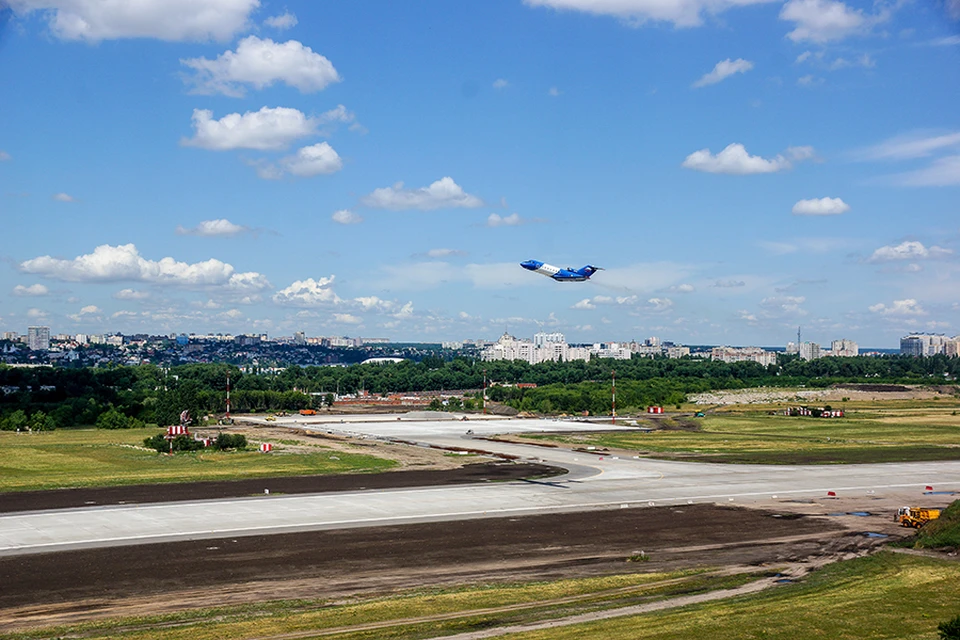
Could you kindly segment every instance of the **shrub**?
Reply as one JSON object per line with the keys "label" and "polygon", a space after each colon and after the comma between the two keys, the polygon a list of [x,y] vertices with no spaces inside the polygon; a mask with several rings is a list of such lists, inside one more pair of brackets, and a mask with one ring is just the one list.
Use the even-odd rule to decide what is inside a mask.
{"label": "shrub", "polygon": [[156,450],[160,453],[166,453],[171,451],[175,452],[200,450],[204,448],[204,442],[195,440],[191,436],[182,435],[176,436],[172,441],[172,448],[171,441],[166,439],[165,434],[161,432],[155,436],[144,439],[144,446]]}
{"label": "shrub", "polygon": [[941,623],[938,625],[937,629],[941,640],[960,640],[960,614],[952,619]]}
{"label": "shrub", "polygon": [[127,416],[113,408],[110,408],[99,416],[96,421],[96,427],[100,429],[121,429],[142,427],[143,423],[138,419]]}
{"label": "shrub", "polygon": [[236,449],[241,450],[245,449],[247,445],[247,441],[245,436],[241,434],[220,433],[214,443],[214,447],[219,450]]}

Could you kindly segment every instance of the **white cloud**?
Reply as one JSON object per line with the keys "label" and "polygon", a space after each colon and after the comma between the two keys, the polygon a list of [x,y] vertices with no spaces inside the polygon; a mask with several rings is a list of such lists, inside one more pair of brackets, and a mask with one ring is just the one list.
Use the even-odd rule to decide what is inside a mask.
{"label": "white cloud", "polygon": [[501,90],[506,88],[510,86],[510,83],[506,79],[500,78],[493,82],[492,86],[496,89]]}
{"label": "white cloud", "polygon": [[75,314],[68,314],[67,317],[75,322],[92,321],[97,321],[101,320],[102,310],[95,305],[88,305],[81,308],[79,312]]}
{"label": "white cloud", "polygon": [[264,22],[265,25],[278,30],[285,30],[293,27],[298,24],[298,20],[296,16],[288,11],[285,11],[283,14],[275,16],[268,17]]}
{"label": "white cloud", "polygon": [[326,142],[322,142],[313,145],[300,148],[295,155],[289,156],[281,159],[280,164],[286,172],[301,177],[309,177],[324,174],[334,173],[342,169],[343,163],[336,151]]}
{"label": "white cloud", "polygon": [[797,85],[804,87],[811,87],[823,83],[823,79],[817,77],[812,74],[807,74],[797,79]]}
{"label": "white cloud", "polygon": [[574,10],[600,15],[606,15],[619,18],[631,26],[639,26],[647,22],[671,22],[677,27],[689,27],[702,25],[704,14],[718,14],[730,8],[766,2],[769,0],[524,0],[525,4],[533,6],[542,6],[560,10]]}
{"label": "white cloud", "polygon": [[346,225],[363,223],[363,217],[356,213],[349,210],[343,209],[334,212],[331,217],[332,221],[336,223]]}
{"label": "white cloud", "polygon": [[661,312],[669,310],[673,307],[673,301],[667,298],[663,298],[655,297],[656,298],[651,298],[647,301],[654,311]]}
{"label": "white cloud", "polygon": [[840,198],[835,198],[826,197],[822,198],[806,199],[798,201],[793,207],[791,212],[795,215],[807,215],[814,216],[837,215],[845,213],[850,210],[850,206]]}
{"label": "white cloud", "polygon": [[235,51],[226,51],[214,60],[203,58],[182,59],[180,63],[195,71],[194,75],[185,79],[195,86],[194,92],[202,94],[222,94],[234,97],[243,97],[245,84],[260,90],[279,81],[297,89],[304,93],[310,93],[322,90],[330,84],[342,80],[330,60],[295,40],[280,43],[250,35],[240,41]]}
{"label": "white cloud", "polygon": [[809,41],[819,43],[841,40],[851,35],[865,31],[884,18],[883,16],[866,16],[862,10],[850,8],[842,2],[831,0],[789,0],[782,8],[779,16],[781,20],[794,22],[796,27],[786,36],[795,42]]}
{"label": "white cloud", "polygon": [[93,253],[79,256],[73,259],[60,259],[49,256],[43,256],[24,261],[19,266],[21,271],[67,282],[107,282],[134,281],[181,287],[224,287],[231,292],[255,291],[267,288],[271,285],[264,276],[255,272],[237,273],[233,266],[215,259],[190,264],[177,261],[170,257],[155,261],[142,258],[134,244],[116,246],[104,245],[96,247]]}
{"label": "white cloud", "polygon": [[806,312],[800,307],[806,300],[805,296],[776,296],[764,298],[760,303],[760,306],[768,310],[765,315],[775,317],[781,315],[806,315]]}
{"label": "white cloud", "polygon": [[76,201],[76,199],[68,194],[62,192],[53,195],[52,198],[59,202],[71,203]]}
{"label": "white cloud", "polygon": [[938,151],[945,149],[960,148],[960,131],[937,133],[919,131],[891,138],[871,147],[861,150],[854,155],[862,160],[892,160],[928,157]]}
{"label": "white cloud", "polygon": [[116,292],[113,296],[115,299],[122,300],[138,301],[146,299],[150,297],[150,293],[142,291],[127,288]]}
{"label": "white cloud", "polygon": [[501,216],[495,213],[491,213],[488,217],[485,225],[489,227],[512,226],[519,226],[525,222],[517,212],[506,216]]}
{"label": "white cloud", "polygon": [[815,160],[816,156],[815,149],[811,146],[791,146],[787,148],[787,154],[789,158],[795,161]]}
{"label": "white cloud", "polygon": [[670,290],[680,293],[690,293],[696,290],[692,284],[682,284],[670,287]]}
{"label": "white cloud", "polygon": [[712,71],[704,75],[691,86],[698,88],[718,83],[730,76],[739,73],[745,73],[754,67],[753,63],[741,58],[734,60],[728,58],[717,63]]}
{"label": "white cloud", "polygon": [[180,144],[214,150],[248,149],[263,150],[275,150],[284,148],[297,139],[314,134],[319,124],[318,119],[308,117],[297,109],[279,107],[273,108],[263,107],[259,111],[229,114],[218,120],[214,120],[212,111],[195,109],[192,118],[195,133],[192,138],[183,138]]}
{"label": "white cloud", "polygon": [[17,14],[23,15],[35,11],[43,11],[51,30],[57,37],[67,40],[84,40],[92,42],[109,39],[134,38],[153,38],[172,41],[185,41],[227,40],[248,27],[249,14],[260,5],[259,0],[83,0],[9,0],[10,5]]}
{"label": "white cloud", "polygon": [[17,285],[13,288],[12,295],[20,297],[35,297],[48,295],[49,291],[47,287],[39,283],[27,286]]}
{"label": "white cloud", "polygon": [[925,168],[899,174],[891,177],[894,183],[903,186],[948,186],[960,184],[960,154],[937,159]]}
{"label": "white cloud", "polygon": [[794,62],[798,64],[804,62],[812,56],[812,52],[808,50],[803,52],[797,56]]}
{"label": "white cloud", "polygon": [[330,277],[322,277],[316,280],[310,278],[294,282],[287,287],[276,292],[273,296],[273,301],[282,305],[309,307],[340,304],[341,300],[332,289],[335,276],[331,275]]}
{"label": "white cloud", "polygon": [[927,315],[927,313],[915,299],[905,299],[903,300],[896,300],[889,307],[882,303],[875,304],[869,307],[869,311],[887,316],[896,316],[900,317],[921,316]]}
{"label": "white cloud", "polygon": [[248,227],[235,224],[226,219],[211,220],[203,221],[193,228],[188,228],[178,225],[175,232],[179,235],[192,235],[208,237],[231,237],[250,230]]}
{"label": "white cloud", "polygon": [[335,313],[334,318],[336,322],[344,324],[358,324],[362,323],[362,319],[358,317],[348,313]]}
{"label": "white cloud", "polygon": [[30,308],[26,313],[27,317],[33,319],[43,319],[47,317],[47,312],[43,310],[36,308]]}
{"label": "white cloud", "polygon": [[450,208],[474,208],[483,206],[484,202],[476,196],[467,193],[449,177],[444,177],[425,187],[414,189],[405,189],[401,181],[390,187],[378,188],[368,195],[361,198],[361,203],[368,207],[395,210],[419,209],[423,211]]}
{"label": "white cloud", "polygon": [[681,165],[685,168],[712,173],[741,175],[777,172],[791,167],[790,162],[780,154],[770,160],[757,156],[750,156],[743,145],[738,143],[732,143],[715,155],[705,148],[690,154]]}
{"label": "white cloud", "polygon": [[9,153],[3,150],[0,150],[0,162],[7,161],[11,161],[12,157]]}
{"label": "white cloud", "polygon": [[905,260],[934,259],[946,257],[953,254],[953,251],[936,246],[926,247],[919,241],[905,241],[895,246],[884,246],[876,249],[867,261],[873,263]]}
{"label": "white cloud", "polygon": [[561,95],[563,93],[556,87],[550,87],[548,91],[548,95],[552,97],[557,97]]}
{"label": "white cloud", "polygon": [[596,305],[592,303],[589,298],[585,298],[571,306],[572,309],[587,310],[596,309]]}

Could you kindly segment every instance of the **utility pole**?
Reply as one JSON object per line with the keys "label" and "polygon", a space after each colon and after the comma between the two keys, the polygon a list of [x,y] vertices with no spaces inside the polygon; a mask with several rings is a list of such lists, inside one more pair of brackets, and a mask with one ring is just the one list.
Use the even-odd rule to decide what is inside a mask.
{"label": "utility pole", "polygon": [[486,415],[486,392],[487,384],[486,373],[486,369],[483,369],[483,384],[482,407],[482,411],[483,415]]}
{"label": "utility pole", "polygon": [[230,424],[231,418],[230,411],[231,407],[230,400],[230,374],[229,369],[226,374],[226,414],[225,418],[227,423]]}
{"label": "utility pole", "polygon": [[615,370],[612,370],[612,424],[615,425],[616,423],[616,377]]}

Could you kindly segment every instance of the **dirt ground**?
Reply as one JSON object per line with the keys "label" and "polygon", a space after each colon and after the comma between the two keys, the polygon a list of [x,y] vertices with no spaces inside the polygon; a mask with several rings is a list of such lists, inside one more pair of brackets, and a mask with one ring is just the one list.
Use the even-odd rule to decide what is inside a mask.
{"label": "dirt ground", "polygon": [[373,489],[452,485],[551,476],[563,473],[562,469],[537,464],[502,462],[483,462],[447,469],[409,469],[402,472],[262,478],[239,480],[86,488],[0,493],[0,513],[37,510],[73,508],[96,505],[130,504],[230,498],[264,494],[267,490],[272,494],[298,494]]}
{"label": "dirt ground", "polygon": [[[660,571],[697,566],[776,566],[861,553],[878,540],[846,527],[842,519],[786,512],[710,505],[686,505],[483,520],[483,527],[475,521],[450,522],[196,541],[6,557],[0,557],[0,631],[117,616],[157,614],[192,608],[291,598],[340,598],[351,595],[383,593],[402,588],[481,582],[550,579],[639,571]],[[643,550],[651,559],[646,563],[626,563],[626,558]]]}
{"label": "dirt ground", "polygon": [[958,391],[957,387],[944,385],[938,386],[867,385],[847,384],[823,389],[797,389],[763,388],[732,390],[723,390],[691,395],[688,401],[700,405],[719,405],[762,404],[792,402],[839,402],[845,399],[852,401],[931,400],[929,399],[955,396]]}

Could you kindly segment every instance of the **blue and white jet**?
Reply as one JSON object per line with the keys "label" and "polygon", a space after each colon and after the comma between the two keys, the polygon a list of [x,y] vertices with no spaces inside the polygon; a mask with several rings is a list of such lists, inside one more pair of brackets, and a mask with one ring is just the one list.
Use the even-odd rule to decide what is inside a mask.
{"label": "blue and white jet", "polygon": [[520,266],[527,270],[542,274],[559,282],[582,282],[587,280],[597,271],[603,268],[587,265],[579,269],[575,269],[571,267],[563,269],[535,260],[528,260],[520,263]]}

